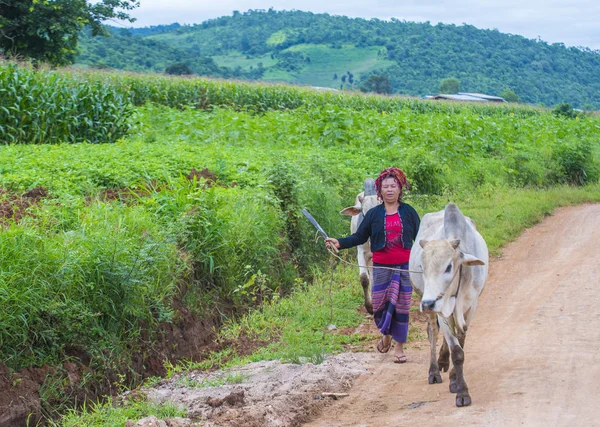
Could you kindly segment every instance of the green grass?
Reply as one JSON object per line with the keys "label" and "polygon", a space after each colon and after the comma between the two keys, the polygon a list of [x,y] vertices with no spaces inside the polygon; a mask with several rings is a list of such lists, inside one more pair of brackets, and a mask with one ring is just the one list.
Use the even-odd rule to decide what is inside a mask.
{"label": "green grass", "polygon": [[240,67],[244,70],[248,71],[252,65],[253,69],[258,67],[258,63],[262,63],[264,68],[270,67],[276,64],[278,60],[271,59],[271,55],[267,54],[258,56],[250,56],[237,52],[232,52],[226,55],[221,55],[212,57],[218,65],[233,68]]}
{"label": "green grass", "polygon": [[114,407],[111,402],[92,405],[83,409],[83,411],[71,412],[60,420],[60,423],[50,422],[50,425],[56,427],[73,427],[124,426],[128,420],[136,420],[153,415],[160,419],[178,417],[185,417],[185,410],[169,403],[162,405],[158,405],[143,401],[133,401],[127,403],[123,406]]}
{"label": "green grass", "polygon": [[[265,74],[263,80],[268,81],[282,81],[304,85],[328,87],[339,89],[341,82],[341,77],[349,71],[358,79],[360,74],[388,67],[396,62],[383,59],[378,53],[383,48],[375,46],[365,47],[343,46],[340,50],[323,45],[296,45],[283,51],[299,52],[310,58],[310,63],[305,64],[301,71],[296,73],[291,73],[280,70],[268,70]],[[333,80],[334,74],[338,74],[338,80]]]}

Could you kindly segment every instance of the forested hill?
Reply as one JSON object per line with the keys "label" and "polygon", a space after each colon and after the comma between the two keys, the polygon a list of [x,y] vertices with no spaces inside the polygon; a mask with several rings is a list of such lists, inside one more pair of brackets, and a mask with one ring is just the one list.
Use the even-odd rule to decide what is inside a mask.
{"label": "forested hill", "polygon": [[[442,79],[455,78],[460,81],[460,91],[500,95],[508,88],[524,102],[552,106],[564,102],[580,108],[600,108],[600,52],[584,48],[565,47],[562,43],[551,44],[493,30],[481,30],[469,25],[453,25],[357,19],[298,11],[251,10],[189,26],[169,25],[137,29],[110,28],[111,38],[92,38],[86,32],[81,39],[78,63],[94,66],[140,71],[164,72],[166,68],[178,63],[180,72],[186,72],[185,63],[194,74],[278,81],[336,88],[359,88],[419,96],[438,93]],[[365,84],[374,73],[379,78],[370,80],[384,84],[374,85]]]}

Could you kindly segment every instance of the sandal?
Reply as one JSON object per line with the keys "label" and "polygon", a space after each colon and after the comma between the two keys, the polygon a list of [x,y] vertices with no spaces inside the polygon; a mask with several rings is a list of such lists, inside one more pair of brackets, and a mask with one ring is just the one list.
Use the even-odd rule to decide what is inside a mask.
{"label": "sandal", "polygon": [[394,357],[394,363],[398,363],[400,364],[405,363],[407,362],[407,358],[406,355],[403,354],[398,356],[398,355]]}
{"label": "sandal", "polygon": [[386,353],[390,350],[392,342],[392,340],[391,338],[387,344],[385,342],[385,336],[379,340],[377,344],[377,348],[378,352],[382,353]]}

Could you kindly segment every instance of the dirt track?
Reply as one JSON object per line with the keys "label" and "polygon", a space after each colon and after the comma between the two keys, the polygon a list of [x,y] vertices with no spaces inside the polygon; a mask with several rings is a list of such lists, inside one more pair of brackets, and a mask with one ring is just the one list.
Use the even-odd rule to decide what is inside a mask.
{"label": "dirt track", "polygon": [[458,425],[499,426],[600,426],[599,402],[600,398],[600,205],[583,205],[559,210],[503,249],[503,257],[491,260],[489,279],[480,301],[478,311],[467,335],[465,347],[465,376],[473,401],[471,407],[455,408],[454,395],[448,392],[448,373],[442,374],[444,383],[433,385],[426,383],[429,360],[428,342],[420,342],[407,346],[409,362],[403,365],[393,364],[393,350],[366,366],[371,373],[360,375],[349,392],[350,396],[336,402],[323,411],[323,415],[304,426],[402,426],[415,425],[438,426]]}

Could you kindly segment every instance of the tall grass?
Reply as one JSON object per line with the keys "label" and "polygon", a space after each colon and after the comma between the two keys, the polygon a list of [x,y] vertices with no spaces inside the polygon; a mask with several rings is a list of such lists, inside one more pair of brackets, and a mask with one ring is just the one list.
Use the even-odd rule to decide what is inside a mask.
{"label": "tall grass", "polygon": [[[173,314],[170,301],[176,290],[175,284],[184,266],[178,259],[176,249],[153,224],[145,211],[111,205],[97,204],[85,210],[82,216],[72,221],[68,229],[61,229],[65,224],[14,225],[0,233],[0,355],[5,364],[13,369],[50,363],[54,364],[71,354],[88,354],[93,363],[105,365],[103,369],[116,369],[118,365],[130,359],[124,345],[134,343],[139,337],[142,329],[171,319]],[[40,220],[54,220],[40,212]]]}

